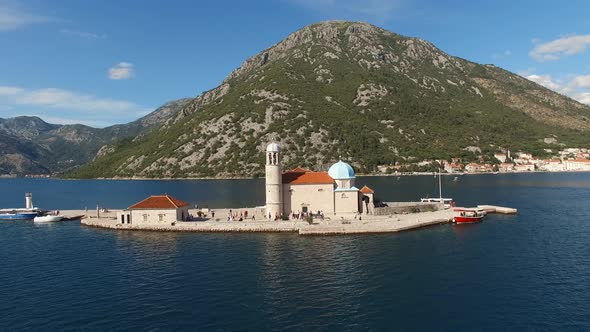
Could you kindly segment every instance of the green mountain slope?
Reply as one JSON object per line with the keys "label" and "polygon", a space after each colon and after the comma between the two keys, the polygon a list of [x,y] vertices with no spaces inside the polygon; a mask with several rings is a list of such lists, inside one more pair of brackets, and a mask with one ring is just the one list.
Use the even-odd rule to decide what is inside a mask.
{"label": "green mountain slope", "polygon": [[264,163],[262,151],[272,137],[281,142],[287,167],[296,166],[323,168],[341,156],[357,165],[363,171],[373,171],[377,165],[458,156],[474,160],[479,154],[490,155],[502,147],[542,154],[545,148],[555,148],[565,145],[589,145],[590,108],[516,75],[491,65],[481,65],[448,55],[422,39],[404,37],[368,24],[336,21],[319,23],[303,28],[272,47],[247,60],[229,75],[220,86],[192,100],[168,123],[139,140],[120,142],[99,159],[73,173],[73,177],[165,177],[254,176],[262,174]]}

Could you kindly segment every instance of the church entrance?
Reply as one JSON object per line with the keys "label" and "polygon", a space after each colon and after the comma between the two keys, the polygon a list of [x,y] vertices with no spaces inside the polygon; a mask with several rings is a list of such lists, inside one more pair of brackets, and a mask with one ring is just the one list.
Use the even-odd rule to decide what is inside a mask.
{"label": "church entrance", "polygon": [[304,213],[308,213],[309,211],[309,207],[307,203],[301,203],[301,212]]}

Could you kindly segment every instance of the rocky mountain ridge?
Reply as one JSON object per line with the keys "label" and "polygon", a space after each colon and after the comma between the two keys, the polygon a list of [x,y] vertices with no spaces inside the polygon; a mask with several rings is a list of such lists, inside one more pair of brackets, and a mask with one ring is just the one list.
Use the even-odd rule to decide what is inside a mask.
{"label": "rocky mountain ridge", "polygon": [[157,177],[258,176],[264,168],[262,153],[267,142],[275,136],[284,148],[284,161],[287,167],[303,166],[321,169],[342,156],[364,171],[374,171],[378,166],[437,158],[461,157],[474,160],[487,157],[502,149],[519,150],[542,154],[544,150],[565,145],[588,145],[590,141],[589,107],[493,65],[482,65],[449,55],[422,39],[402,36],[365,23],[340,21],[329,21],[304,27],[273,46],[248,59],[225,79],[221,85],[191,100],[169,121],[152,133],[135,141],[111,146],[108,152],[72,176],[81,177]]}

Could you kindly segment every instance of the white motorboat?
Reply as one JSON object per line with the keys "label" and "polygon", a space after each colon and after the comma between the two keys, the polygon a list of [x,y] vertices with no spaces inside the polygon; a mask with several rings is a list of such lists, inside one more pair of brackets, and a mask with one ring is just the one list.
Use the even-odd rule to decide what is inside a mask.
{"label": "white motorboat", "polygon": [[54,222],[61,221],[63,218],[63,216],[55,215],[46,215],[44,216],[38,216],[33,219],[34,222]]}

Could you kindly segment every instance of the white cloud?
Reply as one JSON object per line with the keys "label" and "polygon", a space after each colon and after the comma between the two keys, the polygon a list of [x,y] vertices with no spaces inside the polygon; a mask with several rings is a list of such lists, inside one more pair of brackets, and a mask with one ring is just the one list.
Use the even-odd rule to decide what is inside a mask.
{"label": "white cloud", "polygon": [[552,90],[570,97],[584,104],[590,105],[590,75],[582,75],[571,77],[566,81],[554,79],[551,75],[545,75],[531,74],[524,77],[530,80]]}
{"label": "white cloud", "polygon": [[0,3],[0,31],[14,30],[28,25],[42,23],[50,22],[56,20],[50,17],[33,14],[25,11],[17,7],[11,6],[4,4]]}
{"label": "white cloud", "polygon": [[109,69],[109,78],[112,80],[119,80],[128,79],[134,76],[134,68],[133,64],[126,62],[121,62]]}
{"label": "white cloud", "polygon": [[62,29],[59,31],[63,34],[75,37],[78,37],[86,39],[105,39],[107,38],[106,34],[99,34],[88,32],[73,30],[66,29]]}
{"label": "white cloud", "polygon": [[526,78],[534,82],[557,92],[561,92],[562,87],[559,83],[555,82],[551,76],[552,75],[542,75],[533,74],[526,76]]}
{"label": "white cloud", "polygon": [[54,88],[41,89],[23,92],[15,95],[14,101],[18,104],[25,105],[43,106],[56,108],[85,111],[99,111],[120,112],[130,110],[137,108],[135,104],[130,102],[108,99],[97,98],[91,95],[77,93],[66,90]]}
{"label": "white cloud", "polygon": [[578,101],[585,104],[590,105],[590,92],[585,92],[578,95]]}
{"label": "white cloud", "polygon": [[20,93],[24,90],[22,89],[17,87],[7,86],[0,86],[0,96],[11,95],[15,95]]}
{"label": "white cloud", "polygon": [[378,21],[380,23],[384,23],[391,18],[395,9],[399,7],[400,0],[366,0],[362,1],[354,0],[287,0],[291,3],[308,9],[335,16],[359,16]]}
{"label": "white cloud", "polygon": [[590,35],[574,35],[561,38],[545,43],[538,43],[529,53],[530,56],[537,60],[542,62],[545,61],[557,60],[565,56],[577,54],[584,52],[586,48],[590,45]]}
{"label": "white cloud", "polygon": [[101,98],[93,95],[56,88],[29,89],[13,86],[0,86],[0,105],[12,108],[14,113],[26,114],[34,113],[45,119],[62,119],[58,123],[83,123],[89,125],[103,125],[128,122],[137,118],[135,114],[145,112],[149,109],[132,102],[107,98]]}
{"label": "white cloud", "polygon": [[572,80],[572,84],[576,87],[583,88],[589,88],[590,90],[590,75],[579,75],[581,76],[577,76]]}

